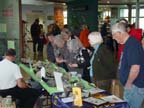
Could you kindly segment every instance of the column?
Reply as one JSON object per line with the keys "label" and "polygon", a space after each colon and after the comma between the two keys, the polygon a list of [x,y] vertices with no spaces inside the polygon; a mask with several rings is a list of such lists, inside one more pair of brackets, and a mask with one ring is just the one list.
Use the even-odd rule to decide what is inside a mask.
{"label": "column", "polygon": [[136,5],[136,25],[135,25],[137,29],[139,26],[139,0],[137,0]]}
{"label": "column", "polygon": [[132,10],[132,5],[130,4],[126,5],[128,6],[128,20],[130,24],[131,22]]}

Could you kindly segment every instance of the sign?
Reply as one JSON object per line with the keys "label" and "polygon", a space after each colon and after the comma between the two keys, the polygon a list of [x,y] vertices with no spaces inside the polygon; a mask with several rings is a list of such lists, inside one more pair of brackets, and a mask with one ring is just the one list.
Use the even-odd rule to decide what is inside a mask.
{"label": "sign", "polygon": [[61,76],[62,78],[62,73],[56,72],[54,72],[54,76],[56,83],[57,90],[61,91],[65,91],[64,90],[62,79]]}
{"label": "sign", "polygon": [[2,15],[6,17],[7,17],[13,16],[13,9],[9,8],[7,9],[2,10]]}
{"label": "sign", "polygon": [[6,33],[7,31],[7,25],[4,23],[0,23],[0,33]]}
{"label": "sign", "polygon": [[7,42],[8,50],[10,48],[15,49],[15,44],[14,40],[8,40]]}
{"label": "sign", "polygon": [[74,97],[74,105],[76,106],[80,106],[78,107],[82,106],[82,97],[81,88],[77,87],[73,87],[72,90]]}

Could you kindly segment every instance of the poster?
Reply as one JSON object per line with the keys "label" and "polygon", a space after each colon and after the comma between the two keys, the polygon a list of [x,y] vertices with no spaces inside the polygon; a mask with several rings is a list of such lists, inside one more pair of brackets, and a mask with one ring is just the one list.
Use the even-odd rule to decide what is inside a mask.
{"label": "poster", "polygon": [[6,33],[7,32],[7,28],[6,24],[2,23],[0,23],[0,33]]}
{"label": "poster", "polygon": [[7,43],[8,49],[11,48],[15,49],[15,44],[14,40],[8,40]]}

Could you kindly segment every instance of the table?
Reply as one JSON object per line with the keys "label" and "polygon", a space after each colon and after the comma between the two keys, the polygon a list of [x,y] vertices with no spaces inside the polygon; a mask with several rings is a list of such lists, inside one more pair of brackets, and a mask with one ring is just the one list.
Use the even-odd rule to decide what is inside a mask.
{"label": "table", "polygon": [[[81,107],[80,108],[126,108],[127,106],[127,102],[118,103],[112,104],[108,103],[100,106],[97,106],[93,104],[86,102],[83,101],[83,106]],[[79,108],[79,107],[74,106],[72,102],[66,103],[66,104],[62,102],[60,98],[59,98],[57,94],[53,94],[52,99],[52,108]],[[108,92],[103,92],[106,93]]]}
{"label": "table", "polygon": [[[30,68],[23,64],[18,65],[27,72],[35,81],[39,82],[46,91],[51,95],[52,95],[52,108],[75,108],[77,107],[72,104],[74,103],[66,103],[68,104],[63,103],[56,93],[59,92],[61,92],[57,90],[56,87],[50,87],[43,81],[37,77],[33,71],[32,67],[30,67]],[[101,106],[97,106],[93,104],[85,102],[83,102],[83,106],[80,108],[125,108],[127,107],[127,103],[126,102],[113,104],[105,105]],[[81,80],[84,85],[89,85],[83,80]],[[90,84],[88,87],[84,87],[87,88],[89,88]]]}
{"label": "table", "polygon": [[57,93],[58,92],[62,92],[58,90],[57,89],[56,87],[52,87],[48,86],[48,84],[42,80],[40,79],[42,78],[38,78],[35,74],[32,68],[33,67],[29,67],[21,63],[19,65],[26,73],[32,77],[32,79],[39,83],[49,94]]}
{"label": "table", "polygon": [[[97,106],[84,102],[83,101],[83,106],[79,108],[126,108],[127,107],[127,103],[122,103],[116,104],[113,106]],[[68,105],[67,103],[68,107],[58,106],[53,105],[52,108],[78,108],[72,104],[74,103],[68,103]]]}

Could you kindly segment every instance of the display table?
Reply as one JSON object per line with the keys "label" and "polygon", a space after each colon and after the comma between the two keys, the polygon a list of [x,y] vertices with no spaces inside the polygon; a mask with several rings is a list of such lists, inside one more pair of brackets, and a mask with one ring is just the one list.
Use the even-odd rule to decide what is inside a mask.
{"label": "display table", "polygon": [[[77,107],[80,108],[126,108],[127,106],[127,102],[123,102],[117,103],[119,102],[115,103],[111,103],[107,102],[107,103],[101,105],[97,105],[87,102],[83,101],[83,106],[81,107]],[[74,103],[72,102],[70,102],[66,103],[62,102],[62,98],[59,98],[57,94],[53,94],[52,101],[52,108],[78,108],[72,104]],[[102,92],[99,94],[102,94],[111,95],[106,92]]]}
{"label": "display table", "polygon": [[36,76],[32,68],[30,66],[30,68],[23,64],[19,64],[19,65],[26,73],[32,77],[32,79],[39,83],[49,94],[51,94],[56,93],[61,91],[58,91],[56,87],[50,87],[42,80]]}
{"label": "display table", "polygon": [[[112,105],[98,106],[93,105],[85,102],[83,102],[83,106],[79,108],[126,108],[127,106],[127,104],[125,103],[119,103]],[[74,103],[68,103],[68,105],[67,103],[68,107],[64,107],[58,106],[53,105],[52,108],[75,108],[77,107],[72,104]]]}
{"label": "display table", "polygon": [[[20,67],[28,74],[37,82],[51,95],[52,95],[52,108],[76,108],[76,106],[74,106],[72,101],[70,102],[63,102],[61,97],[60,96],[61,92],[55,87],[51,87],[44,81],[40,78],[36,76],[32,68],[33,67],[29,67],[23,64],[19,64]],[[88,96],[84,98],[83,99],[83,106],[80,108],[126,108],[127,104],[127,102],[123,101],[123,100],[119,102],[120,101],[112,102],[114,101],[110,102],[108,101],[112,99],[109,99],[105,100],[103,99],[107,99],[101,96],[105,95],[105,97],[113,96],[115,96],[110,94],[105,91],[104,92],[100,92],[96,93],[97,94],[92,94],[92,93]],[[96,89],[96,87],[92,84],[91,84],[86,81],[82,79],[80,79],[77,77],[70,77],[68,80],[69,83],[77,82],[82,86],[83,90],[83,92],[87,92],[85,91],[84,90],[94,89],[92,88]],[[106,102],[104,103],[96,105],[97,101],[95,101],[95,100],[104,100]],[[93,102],[89,100],[89,98],[92,99],[94,98],[95,99]],[[111,97],[115,99],[118,97]],[[97,95],[99,93],[99,94],[101,94],[97,96]],[[86,98],[88,98],[87,100],[86,102]],[[62,97],[65,98],[67,97]]]}
{"label": "display table", "polygon": [[[19,65],[24,71],[25,72],[29,75],[30,75],[32,79],[39,83],[49,94],[57,93],[62,92],[56,89],[58,88],[54,87],[51,87],[44,81],[37,76],[36,75],[33,70],[32,67],[29,67],[21,63]],[[89,89],[93,87],[93,85],[91,85],[86,81],[82,79],[80,80],[79,81],[78,77],[72,77],[72,79],[71,77],[69,81],[72,82],[78,81],[85,87],[83,88]]]}

